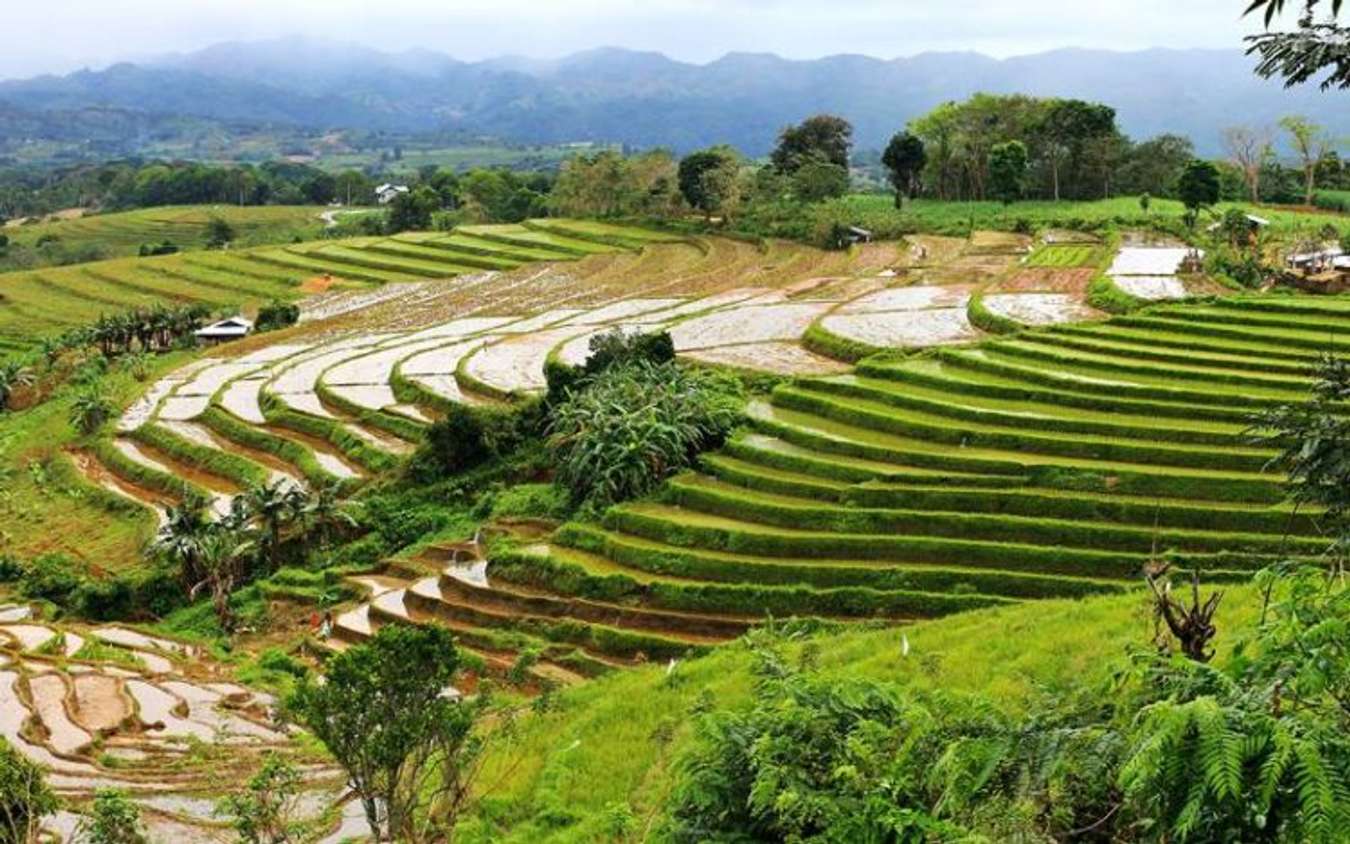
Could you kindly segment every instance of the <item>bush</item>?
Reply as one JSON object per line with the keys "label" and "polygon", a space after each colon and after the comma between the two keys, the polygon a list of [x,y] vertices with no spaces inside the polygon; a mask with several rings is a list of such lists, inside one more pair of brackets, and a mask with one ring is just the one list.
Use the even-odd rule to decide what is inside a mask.
{"label": "bush", "polygon": [[287,327],[297,323],[300,315],[299,305],[273,300],[267,304],[260,307],[255,322],[255,328],[261,332]]}
{"label": "bush", "polygon": [[589,344],[589,355],[583,367],[572,367],[550,359],[546,365],[548,392],[547,405],[553,406],[564,400],[567,391],[578,389],[598,375],[609,369],[637,361],[644,361],[655,364],[663,364],[675,360],[675,351],[672,339],[668,332],[638,333],[627,332],[618,326],[591,337]]}
{"label": "bush", "polygon": [[490,513],[493,518],[538,518],[560,520],[566,518],[571,510],[566,491],[554,484],[520,484],[492,496]]}
{"label": "bush", "polygon": [[409,470],[413,478],[424,483],[430,483],[465,471],[514,452],[538,433],[542,426],[542,402],[535,399],[516,403],[506,408],[468,406],[457,404],[448,406],[445,417],[427,428],[423,444],[410,461]]}
{"label": "bush", "polygon": [[142,244],[139,248],[138,252],[139,256],[144,257],[161,256],[175,254],[180,251],[177,246],[168,241],[165,241],[159,244]]}
{"label": "bush", "polygon": [[58,553],[39,556],[27,565],[19,581],[20,592],[26,597],[37,600],[46,600],[59,605],[67,605],[72,595],[83,583],[87,568],[79,561]]}
{"label": "bush", "polygon": [[80,831],[84,834],[78,839],[93,844],[144,844],[146,839],[141,821],[139,805],[129,800],[124,793],[114,789],[101,788],[96,790],[91,813],[80,825]]}
{"label": "bush", "polygon": [[600,507],[644,494],[673,472],[689,467],[699,452],[719,446],[739,417],[741,390],[735,380],[705,371],[684,369],[673,363],[656,364],[640,360],[605,371],[579,391],[568,391],[566,398],[554,411],[549,430],[558,481],[568,490],[574,503]]}

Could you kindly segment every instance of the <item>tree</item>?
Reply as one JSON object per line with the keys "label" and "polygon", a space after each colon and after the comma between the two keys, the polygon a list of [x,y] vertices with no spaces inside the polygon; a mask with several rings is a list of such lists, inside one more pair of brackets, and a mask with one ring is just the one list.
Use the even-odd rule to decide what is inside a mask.
{"label": "tree", "polygon": [[288,479],[283,478],[275,481],[256,484],[245,490],[242,500],[250,517],[257,520],[262,531],[263,539],[259,550],[265,555],[272,571],[278,567],[283,530],[299,515],[302,509],[305,493]]}
{"label": "tree", "polygon": [[1281,449],[1271,465],[1285,474],[1292,501],[1301,508],[1309,508],[1316,516],[1321,532],[1330,538],[1330,550],[1335,560],[1344,559],[1350,552],[1350,421],[1338,410],[1350,397],[1350,361],[1327,354],[1318,362],[1309,401],[1275,407],[1257,420],[1257,429],[1266,433],[1268,444]]}
{"label": "tree", "polygon": [[846,195],[850,184],[849,170],[819,156],[808,156],[805,160],[801,161],[791,176],[792,191],[794,196],[802,202],[813,203]]}
{"label": "tree", "polygon": [[1230,161],[1241,173],[1249,193],[1250,201],[1254,203],[1260,203],[1260,188],[1263,169],[1273,156],[1269,129],[1243,126],[1225,128],[1222,133],[1223,145]]}
{"label": "tree", "polygon": [[989,163],[990,194],[1006,205],[1022,197],[1024,193],[1028,163],[1027,147],[1021,141],[1010,141],[991,148]]}
{"label": "tree", "polygon": [[386,218],[386,231],[390,234],[413,230],[429,230],[432,226],[432,214],[441,208],[440,196],[428,186],[420,186],[406,193],[401,193],[390,203]]}
{"label": "tree", "polygon": [[1051,172],[1052,180],[1052,200],[1060,200],[1060,166],[1065,157],[1081,158],[1084,145],[1094,139],[1107,136],[1115,131],[1115,110],[1107,106],[1073,99],[1052,101],[1036,129],[1036,134],[1040,137]]}
{"label": "tree", "polygon": [[607,150],[591,156],[577,156],[564,163],[549,198],[551,208],[562,215],[611,217],[628,216],[665,216],[680,212],[682,199],[678,182],[678,166],[668,152],[657,150],[628,158],[615,151]]}
{"label": "tree", "polygon": [[207,223],[206,232],[206,246],[211,249],[222,249],[229,245],[235,238],[236,234],[234,229],[229,222],[219,216],[212,216]]}
{"label": "tree", "polygon": [[1116,175],[1115,184],[1119,191],[1126,194],[1137,194],[1148,193],[1156,197],[1174,196],[1176,182],[1185,166],[1195,156],[1193,144],[1188,138],[1173,134],[1163,134],[1131,146],[1126,154]]}
{"label": "tree", "polygon": [[1211,162],[1195,159],[1187,165],[1178,182],[1178,195],[1187,210],[1187,225],[1193,228],[1201,210],[1212,205],[1219,201],[1220,179],[1217,167]]}
{"label": "tree", "polygon": [[816,115],[795,126],[786,127],[780,134],[777,145],[771,155],[772,164],[779,172],[793,174],[814,157],[820,158],[843,169],[848,170],[853,129],[850,123],[842,118],[830,115]]}
{"label": "tree", "polygon": [[268,752],[262,767],[249,781],[245,791],[228,795],[216,806],[216,815],[225,817],[231,824],[243,844],[287,844],[298,839],[302,829],[297,820],[301,781],[300,771],[283,757],[273,752]]}
{"label": "tree", "polygon": [[927,157],[923,140],[907,131],[897,133],[891,138],[882,156],[882,162],[887,170],[888,178],[895,191],[895,203],[897,208],[902,208],[904,199],[913,199],[918,192],[921,185],[921,176],[927,162]]}
{"label": "tree", "polygon": [[681,160],[677,175],[680,192],[690,206],[702,212],[709,218],[716,213],[724,213],[736,204],[739,192],[740,159],[735,150],[728,146],[718,146],[693,153]]}
{"label": "tree", "polygon": [[96,790],[90,814],[82,820],[75,840],[92,844],[144,844],[146,837],[142,826],[139,807],[123,793],[114,789],[101,788]]}
{"label": "tree", "polygon": [[[1350,29],[1337,24],[1336,19],[1343,7],[1343,0],[1329,0],[1324,7],[1321,0],[1296,0],[1295,4],[1303,7],[1296,30],[1291,32],[1270,32],[1269,28],[1275,18],[1284,11],[1286,0],[1252,0],[1245,14],[1263,10],[1266,32],[1246,38],[1249,55],[1260,56],[1255,73],[1265,78],[1282,77],[1288,88],[1324,76],[1321,86],[1325,91],[1336,87],[1350,89]],[[1327,17],[1320,21],[1315,17],[1319,6],[1330,9]]]}
{"label": "tree", "polygon": [[1318,169],[1334,146],[1334,140],[1325,129],[1300,116],[1287,116],[1279,121],[1279,125],[1288,133],[1292,146],[1299,158],[1304,172],[1304,205],[1312,205],[1316,190]]}
{"label": "tree", "polygon": [[290,699],[291,709],[346,770],[350,787],[361,799],[371,831],[379,841],[428,841],[430,826],[439,825],[442,832],[450,831],[468,802],[484,744],[476,726],[486,706],[485,698],[463,699],[450,688],[459,664],[452,634],[444,628],[396,624],[384,626],[370,639],[329,659],[322,684],[306,679]]}
{"label": "tree", "polygon": [[221,630],[228,635],[234,632],[236,619],[230,602],[235,587],[244,574],[242,561],[249,544],[231,530],[213,524],[200,539],[197,550],[202,579],[189,590],[189,598],[195,600],[202,590],[209,591],[214,612]]}
{"label": "tree", "polygon": [[339,484],[335,482],[318,486],[304,499],[299,518],[304,523],[307,533],[312,531],[318,535],[319,549],[326,551],[330,548],[335,534],[339,533],[344,528],[354,528],[357,522],[342,506]]}
{"label": "tree", "polygon": [[0,844],[28,844],[36,842],[43,818],[57,811],[60,803],[45,781],[41,768],[15,750],[4,737],[0,735]]}

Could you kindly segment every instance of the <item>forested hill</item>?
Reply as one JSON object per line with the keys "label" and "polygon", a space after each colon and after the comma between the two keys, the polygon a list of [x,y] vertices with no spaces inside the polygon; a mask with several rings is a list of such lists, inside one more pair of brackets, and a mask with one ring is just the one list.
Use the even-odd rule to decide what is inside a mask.
{"label": "forested hill", "polygon": [[[656,54],[604,48],[550,61],[507,58],[468,63],[426,51],[396,54],[312,41],[286,40],[223,45],[141,64],[0,83],[0,101],[24,112],[108,108],[171,116],[289,124],[312,128],[379,129],[402,132],[455,129],[529,144],[597,140],[686,150],[714,143],[728,142],[753,155],[767,152],[780,128],[814,112],[835,112],[854,122],[858,147],[877,148],[903,123],[941,103],[981,91],[1080,97],[1116,106],[1123,130],[1137,138],[1166,131],[1190,135],[1201,153],[1216,152],[1221,128],[1233,123],[1260,124],[1290,113],[1303,113],[1339,134],[1350,134],[1350,113],[1334,93],[1322,93],[1311,85],[1292,90],[1253,77],[1251,60],[1239,50],[1151,50],[1131,53],[1070,49],[999,60],[972,53],[931,53],[888,61],[850,54],[800,62],[765,54],[735,53],[699,66]],[[16,121],[0,121],[1,138]]]}

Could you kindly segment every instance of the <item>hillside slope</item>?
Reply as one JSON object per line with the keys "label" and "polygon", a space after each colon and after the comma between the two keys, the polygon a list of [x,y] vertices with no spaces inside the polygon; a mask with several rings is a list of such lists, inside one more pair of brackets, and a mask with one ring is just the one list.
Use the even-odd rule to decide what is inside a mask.
{"label": "hillside slope", "polygon": [[[627,809],[645,834],[654,828],[673,782],[673,764],[690,742],[695,714],[709,704],[723,709],[749,703],[749,652],[743,646],[731,646],[699,659],[619,673],[560,693],[550,712],[526,717],[519,741],[495,744],[481,783],[488,792],[480,813],[455,840],[466,842],[587,842],[631,839],[607,837],[609,819]],[[906,628],[821,634],[800,641],[789,652],[808,644],[819,650],[818,666],[826,677],[865,678],[904,687],[981,694],[1018,713],[1034,708],[1038,699],[1101,684],[1132,648],[1148,646],[1153,628],[1143,595],[1135,592],[1128,595],[975,611]],[[1218,619],[1221,662],[1235,638],[1257,619],[1256,593],[1244,586],[1227,592]]]}

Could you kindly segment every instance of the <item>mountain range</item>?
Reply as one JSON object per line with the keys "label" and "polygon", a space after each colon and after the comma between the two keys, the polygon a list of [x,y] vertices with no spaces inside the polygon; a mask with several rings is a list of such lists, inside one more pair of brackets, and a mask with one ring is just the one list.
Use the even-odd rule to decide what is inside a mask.
{"label": "mountain range", "polygon": [[550,61],[511,56],[468,63],[429,50],[389,53],[350,44],[293,38],[268,41],[218,44],[196,52],[159,56],[93,70],[0,82],[0,138],[51,131],[69,134],[94,112],[100,129],[125,124],[129,131],[151,118],[189,118],[230,124],[273,125],[309,130],[357,129],[404,133],[441,132],[473,133],[519,143],[620,142],[636,147],[666,146],[682,151],[726,141],[755,156],[766,152],[783,126],[819,112],[837,113],[854,122],[859,148],[879,148],[894,131],[939,103],[981,91],[1085,98],[1115,106],[1122,129],[1137,139],[1168,131],[1188,135],[1202,152],[1217,152],[1221,128],[1235,124],[1269,124],[1286,114],[1301,113],[1343,135],[1350,135],[1348,95],[1305,86],[1289,90],[1252,75],[1252,60],[1239,50],[1157,49],[1133,52],[1065,49],[999,60],[977,53],[927,53],[889,60],[851,54],[799,61],[761,53],[732,53],[704,65],[681,62],[657,53],[603,47]]}

